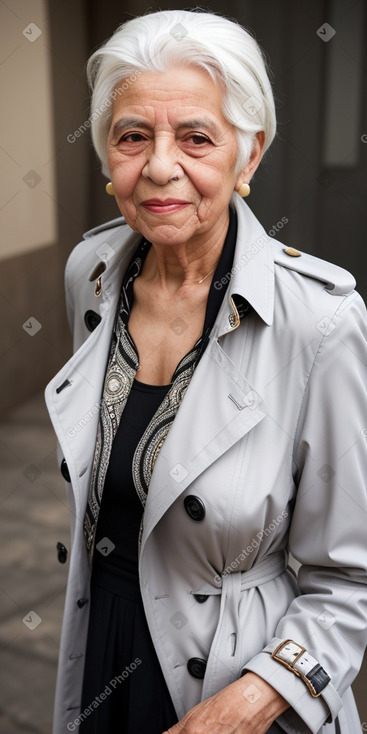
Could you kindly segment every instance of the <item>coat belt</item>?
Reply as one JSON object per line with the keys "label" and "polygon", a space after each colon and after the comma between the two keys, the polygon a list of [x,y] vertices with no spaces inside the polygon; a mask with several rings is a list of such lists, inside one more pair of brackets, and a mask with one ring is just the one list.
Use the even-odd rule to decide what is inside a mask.
{"label": "coat belt", "polygon": [[234,570],[230,572],[226,571],[215,577],[215,586],[210,584],[206,584],[198,590],[191,591],[195,594],[212,595],[218,595],[222,593],[222,589],[228,585],[228,581],[236,579],[236,585],[241,592],[250,588],[258,586],[271,580],[283,573],[287,566],[288,560],[288,553],[285,549],[271,553],[266,556],[260,561],[256,562],[251,570],[238,572]]}
{"label": "coat belt", "polygon": [[288,556],[287,551],[283,550],[270,554],[255,564],[253,568],[247,571],[223,573],[216,588],[210,585],[200,589],[200,593],[210,595],[221,595],[219,617],[208,658],[202,693],[202,700],[211,696],[237,678],[246,661],[241,658],[242,645],[240,639],[242,635],[246,634],[245,628],[240,624],[239,613],[239,596],[241,592],[265,583],[277,577],[284,572],[287,566]]}
{"label": "coat belt", "polygon": [[248,571],[241,572],[241,591],[263,584],[277,577],[284,571],[287,566],[288,558],[288,553],[284,550],[283,550],[272,553],[254,565],[254,567]]}

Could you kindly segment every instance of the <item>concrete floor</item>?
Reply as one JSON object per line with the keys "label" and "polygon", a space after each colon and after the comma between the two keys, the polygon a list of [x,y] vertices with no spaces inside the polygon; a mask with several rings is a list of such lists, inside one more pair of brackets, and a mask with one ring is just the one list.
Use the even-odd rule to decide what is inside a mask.
{"label": "concrete floor", "polygon": [[2,474],[1,489],[0,618],[0,731],[4,734],[50,734],[59,639],[68,564],[62,565],[57,560],[56,544],[59,539],[69,548],[69,521],[63,480],[57,468],[54,435],[41,394],[12,411],[0,425],[0,462]]}
{"label": "concrete floor", "polygon": [[[56,543],[61,540],[69,549],[69,521],[63,480],[57,467],[54,435],[43,400],[43,394],[39,394],[11,412],[0,424],[0,462],[2,473],[0,493],[1,515],[0,590],[0,689],[1,693],[0,714],[0,731],[4,734],[50,734],[59,639],[68,564],[62,565],[57,560]],[[354,685],[363,731],[367,730],[367,658]]]}

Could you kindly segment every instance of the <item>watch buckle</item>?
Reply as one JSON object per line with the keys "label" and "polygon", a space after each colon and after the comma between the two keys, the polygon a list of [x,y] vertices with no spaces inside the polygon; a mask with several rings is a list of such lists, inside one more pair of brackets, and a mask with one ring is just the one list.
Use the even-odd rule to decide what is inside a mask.
{"label": "watch buckle", "polygon": [[[306,652],[306,648],[300,645],[291,639],[287,639],[278,645],[272,653],[271,657],[282,663],[288,667],[294,671],[292,672],[298,673],[294,668],[295,664],[302,655]],[[291,661],[285,660],[277,655],[288,643],[291,643],[297,647],[299,651],[295,658]]]}

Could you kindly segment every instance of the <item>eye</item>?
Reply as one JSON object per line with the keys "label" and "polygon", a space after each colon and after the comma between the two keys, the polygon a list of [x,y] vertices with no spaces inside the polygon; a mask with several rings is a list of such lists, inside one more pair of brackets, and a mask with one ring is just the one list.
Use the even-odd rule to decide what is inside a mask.
{"label": "eye", "polygon": [[146,139],[141,133],[135,132],[131,132],[133,133],[128,133],[124,135],[120,138],[118,142],[120,143],[124,142],[128,142],[135,143],[140,142]]}
{"label": "eye", "polygon": [[197,146],[202,145],[207,143],[211,143],[210,139],[203,135],[196,133],[189,136],[189,140],[193,141],[194,145]]}

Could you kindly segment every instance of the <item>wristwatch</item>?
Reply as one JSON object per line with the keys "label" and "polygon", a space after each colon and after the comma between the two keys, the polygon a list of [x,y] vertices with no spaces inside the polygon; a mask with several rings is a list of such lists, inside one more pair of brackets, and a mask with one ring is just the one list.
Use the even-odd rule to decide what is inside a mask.
{"label": "wristwatch", "polygon": [[318,697],[330,681],[330,677],[324,669],[317,661],[304,647],[289,639],[278,644],[272,651],[269,647],[273,647],[274,643],[267,646],[264,651],[271,652],[271,657],[284,665],[302,679],[306,684],[310,692],[313,697]]}

